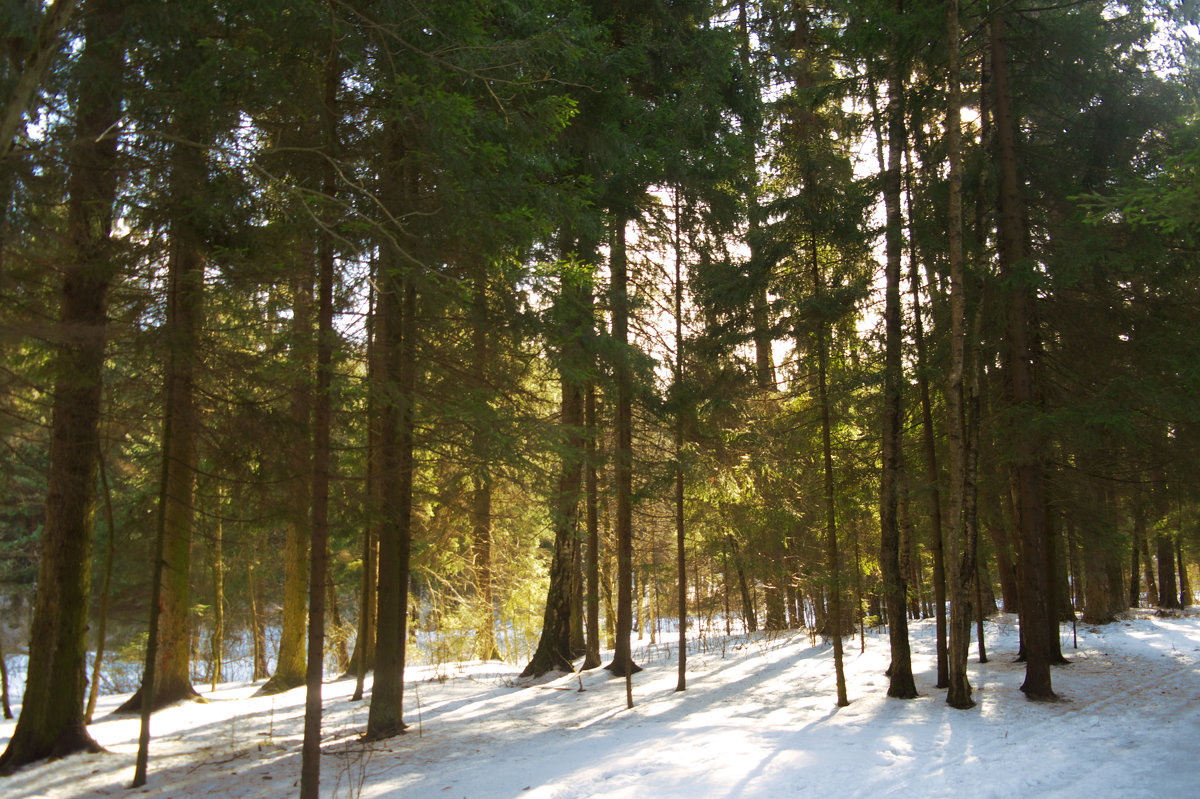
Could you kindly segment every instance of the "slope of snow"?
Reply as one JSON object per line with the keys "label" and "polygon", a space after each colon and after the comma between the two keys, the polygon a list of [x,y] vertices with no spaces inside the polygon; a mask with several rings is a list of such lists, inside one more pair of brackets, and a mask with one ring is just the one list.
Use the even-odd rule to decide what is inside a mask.
{"label": "slope of snow", "polygon": [[[973,645],[969,675],[978,705],[967,712],[950,709],[934,683],[932,623],[916,622],[912,630],[919,699],[908,701],[886,699],[887,636],[869,634],[863,654],[856,639],[845,642],[849,707],[836,708],[831,649],[802,632],[692,641],[686,692],[676,693],[675,649],[669,645],[638,649],[635,656],[647,669],[633,678],[635,710],[625,710],[624,682],[601,671],[531,681],[517,679],[518,668],[501,664],[466,663],[410,670],[405,699],[409,733],[383,742],[363,743],[367,704],[349,702],[353,681],[326,683],[322,793],[332,797],[521,797],[555,799],[601,796],[669,798],[787,796],[1013,797],[1018,796],[1151,797],[1200,795],[1200,772],[1194,763],[1200,732],[1200,617],[1156,618],[1144,615],[1103,627],[1078,629],[1078,650],[1064,627],[1063,650],[1074,663],[1053,670],[1059,703],[1029,703],[1018,690],[1025,669],[1014,661],[1017,637],[1013,618],[1001,616],[987,625],[989,664],[978,664]],[[273,697],[251,698],[255,686],[229,683],[210,695],[211,703],[174,706],[153,717],[150,783],[135,795],[162,797],[289,797],[297,792],[304,689]],[[105,697],[91,734],[110,751],[30,767],[0,781],[0,793],[7,797],[125,796],[132,776],[138,721],[104,716],[124,697]],[[13,721],[0,724],[0,746],[11,736]]]}

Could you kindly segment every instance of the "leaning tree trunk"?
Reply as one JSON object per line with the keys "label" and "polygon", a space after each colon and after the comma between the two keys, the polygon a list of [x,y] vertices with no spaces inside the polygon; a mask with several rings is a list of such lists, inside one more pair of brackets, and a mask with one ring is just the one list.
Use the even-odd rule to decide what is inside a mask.
{"label": "leaning tree trunk", "polygon": [[116,263],[108,249],[117,179],[117,147],[111,132],[120,121],[120,90],[124,61],[121,4],[103,0],[90,1],[84,23],[74,139],[68,154],[70,161],[67,210],[68,263],[64,264],[58,333],[46,505],[25,691],[17,724],[0,761],[0,775],[37,760],[100,749],[85,729],[84,718],[87,616],[92,548],[92,515],[99,448],[99,425],[106,330],[106,302]]}

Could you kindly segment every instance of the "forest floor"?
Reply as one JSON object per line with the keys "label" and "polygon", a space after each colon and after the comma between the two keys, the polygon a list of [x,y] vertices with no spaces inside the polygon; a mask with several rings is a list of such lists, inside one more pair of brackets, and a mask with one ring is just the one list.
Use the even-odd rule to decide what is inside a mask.
{"label": "forest floor", "polygon": [[[845,642],[849,707],[836,708],[831,647],[801,632],[693,640],[686,692],[675,692],[677,668],[673,645],[642,646],[634,655],[647,668],[633,678],[634,710],[625,710],[624,682],[600,670],[533,681],[518,679],[519,665],[459,663],[410,670],[404,693],[408,734],[382,742],[362,742],[368,704],[349,702],[353,680],[326,683],[321,794],[333,797],[436,797],[560,799],[832,796],[847,797],[1123,797],[1200,796],[1200,615],[1164,618],[1143,610],[1110,626],[1078,626],[1078,649],[1069,625],[1063,628],[1063,649],[1073,664],[1053,669],[1053,681],[1062,701],[1033,704],[1020,693],[1024,665],[1014,663],[1018,634],[1012,617],[1000,615],[986,625],[988,664],[979,664],[974,644],[969,671],[977,706],[967,711],[949,709],[935,683],[932,621],[912,624],[918,700],[887,699],[888,644],[882,632]],[[297,793],[304,690],[255,699],[253,684],[219,685],[207,704],[178,705],[154,715],[149,785],[129,792],[137,743],[138,719],[105,715],[125,697],[103,697],[91,732],[109,753],[77,756],[25,769],[0,781],[4,797],[154,796],[165,797],[290,797]],[[0,723],[0,747],[12,733],[12,721]]]}

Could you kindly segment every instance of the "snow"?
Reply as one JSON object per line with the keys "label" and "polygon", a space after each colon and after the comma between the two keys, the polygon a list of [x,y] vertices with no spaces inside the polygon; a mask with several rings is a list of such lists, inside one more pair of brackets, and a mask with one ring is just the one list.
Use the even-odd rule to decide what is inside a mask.
{"label": "snow", "polygon": [[[690,645],[687,692],[676,693],[675,648],[668,644],[634,650],[645,670],[632,678],[636,708],[626,711],[624,682],[601,671],[521,681],[518,665],[468,663],[410,669],[404,697],[409,733],[383,742],[362,742],[368,704],[350,702],[353,680],[326,683],[321,794],[333,797],[527,797],[531,799],[837,796],[974,797],[1050,796],[1127,797],[1200,796],[1195,744],[1200,738],[1200,616],[1158,617],[1146,612],[1104,627],[1078,627],[1078,649],[1065,626],[1062,647],[1073,663],[1052,671],[1059,703],[1031,703],[1019,692],[1024,666],[1014,662],[1018,634],[1012,617],[1000,616],[986,625],[989,664],[977,664],[973,645],[969,675],[978,705],[967,712],[951,709],[934,687],[932,622],[913,623],[912,634],[919,699],[907,701],[886,698],[887,638],[881,632],[868,635],[863,653],[856,638],[845,641],[849,707],[836,708],[831,647],[803,633],[707,638]],[[149,784],[133,795],[161,797],[291,797],[297,792],[304,689],[272,697],[251,697],[256,686],[240,683],[219,686],[208,704],[182,704],[154,715]],[[103,697],[90,732],[110,753],[72,757],[24,769],[0,781],[0,793],[7,797],[125,796],[133,774],[138,719],[105,716],[123,697]],[[0,724],[0,746],[12,733],[12,721]]]}

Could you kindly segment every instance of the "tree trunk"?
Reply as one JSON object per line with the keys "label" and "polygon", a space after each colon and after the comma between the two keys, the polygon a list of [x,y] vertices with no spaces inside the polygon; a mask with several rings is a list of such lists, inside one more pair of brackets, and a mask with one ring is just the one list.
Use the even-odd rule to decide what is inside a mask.
{"label": "tree trunk", "polygon": [[1157,580],[1155,576],[1156,572],[1154,563],[1150,553],[1149,544],[1149,536],[1144,536],[1140,543],[1141,560],[1143,565],[1143,576],[1146,587],[1146,593],[1152,603],[1157,603],[1159,595]]}
{"label": "tree trunk", "polygon": [[210,640],[210,649],[212,661],[211,690],[215,690],[217,683],[222,681],[221,674],[223,667],[223,642],[225,633],[224,594],[224,581],[225,569],[223,549],[223,491],[218,488],[218,499],[215,525],[210,543],[211,559],[210,569],[212,573],[214,622]]}
{"label": "tree trunk", "polygon": [[[939,470],[929,377],[929,368],[920,293],[921,282],[918,265],[915,229],[912,234],[913,243],[909,261],[909,278],[913,307],[913,335],[916,352],[916,377],[921,410],[922,445],[929,503],[934,613],[935,620],[937,681],[935,687],[944,688],[949,686],[946,602],[945,535],[942,513]],[[936,295],[935,287],[931,282],[929,289],[932,297]]]}
{"label": "tree trunk", "polygon": [[[835,479],[832,456],[830,404],[827,389],[827,376],[829,357],[827,338],[829,323],[823,318],[818,321],[816,334],[818,357],[818,400],[822,424],[823,482],[827,565],[830,577],[831,611],[829,615],[834,658],[837,704],[841,708],[849,705],[843,665],[841,603],[841,584],[837,537]],[[911,673],[911,662],[908,658],[907,626],[905,616],[904,587],[901,579],[896,607],[889,608],[892,624],[899,613],[904,634],[903,646],[897,651],[897,641],[893,632],[893,668],[899,660],[900,679],[893,678],[887,695],[905,698],[916,695]],[[810,240],[810,264],[816,306],[821,307],[823,300],[823,282],[819,267],[816,241],[814,235]],[[898,552],[893,552],[891,566],[898,572]],[[909,687],[905,687],[903,674],[907,666]],[[898,529],[892,544],[898,546]],[[885,552],[881,559],[888,559]],[[885,419],[889,412],[885,410]]]}
{"label": "tree trunk", "polygon": [[251,614],[251,629],[253,645],[253,658],[252,681],[267,680],[268,674],[265,635],[264,602],[264,589],[262,577],[256,574],[253,566],[248,566],[247,580]]}
{"label": "tree trunk", "polygon": [[572,671],[575,651],[573,632],[574,610],[583,610],[575,603],[579,516],[582,473],[584,462],[584,385],[579,371],[585,362],[583,341],[591,316],[591,304],[589,292],[578,277],[564,276],[559,302],[564,322],[561,329],[560,360],[562,450],[559,480],[552,516],[555,533],[554,551],[550,568],[550,581],[538,647],[523,672],[522,676],[538,676],[552,670]]}
{"label": "tree trunk", "polygon": [[1181,607],[1178,596],[1176,576],[1175,553],[1174,543],[1169,535],[1160,533],[1156,537],[1159,598],[1158,604],[1160,608],[1177,609]]}
{"label": "tree trunk", "polygon": [[10,703],[8,674],[7,667],[3,650],[2,641],[0,641],[0,704],[2,704],[3,716],[6,720],[11,720],[13,716]]}
{"label": "tree trunk", "polygon": [[1005,612],[1018,612],[1018,592],[1015,569],[1012,561],[1007,532],[998,525],[989,523],[985,525],[993,544],[1001,590],[1002,605]]}
{"label": "tree trunk", "polygon": [[304,684],[306,668],[305,644],[312,496],[312,441],[313,394],[311,390],[313,318],[313,278],[309,247],[306,243],[300,247],[299,273],[292,281],[293,307],[289,360],[294,375],[291,389],[290,410],[293,436],[288,443],[288,462],[292,470],[288,483],[289,499],[283,558],[284,574],[279,645],[274,674],[258,691],[258,695],[276,694]]}
{"label": "tree trunk", "polygon": [[[1000,177],[1000,232],[998,236],[1001,280],[1008,286],[1005,311],[1007,317],[1006,364],[1013,406],[1026,416],[1033,413],[1036,396],[1033,367],[1034,349],[1032,344],[1033,294],[1026,273],[1031,269],[1025,258],[1025,236],[1015,150],[1016,121],[1013,117],[1002,12],[993,12],[990,27],[993,84],[995,93],[994,116],[997,144],[996,160]],[[1015,432],[1017,453],[1013,464],[1016,486],[1016,519],[1021,541],[1020,586],[1021,625],[1026,665],[1026,677],[1021,689],[1032,700],[1054,700],[1050,670],[1051,644],[1048,633],[1054,620],[1051,589],[1050,558],[1044,515],[1043,479],[1038,434],[1027,425]]]}
{"label": "tree trunk", "polygon": [[64,264],[59,321],[46,505],[25,691],[17,724],[0,761],[0,775],[37,760],[99,749],[86,730],[83,717],[87,646],[86,637],[93,532],[92,515],[99,448],[99,425],[106,330],[106,299],[116,265],[108,249],[117,179],[117,143],[107,132],[119,123],[121,74],[124,68],[120,5],[101,0],[90,1],[84,23],[75,137],[69,152],[71,170],[66,213],[70,263]]}
{"label": "tree trunk", "polygon": [[915,532],[910,513],[907,464],[902,462],[901,469],[903,477],[898,486],[898,497],[897,510],[900,535],[899,552],[899,566],[906,582],[907,609],[909,618],[914,620],[920,618],[919,586],[919,563],[915,555]]}
{"label": "tree trunk", "polygon": [[618,213],[615,223],[611,258],[612,321],[614,342],[618,350],[614,367],[617,389],[615,420],[616,444],[614,454],[615,472],[617,561],[616,644],[613,660],[605,667],[616,676],[628,676],[642,669],[632,661],[630,646],[632,622],[632,576],[633,558],[632,535],[632,372],[628,350],[630,346],[628,332],[629,309],[628,268],[626,248],[626,218]]}
{"label": "tree trunk", "polygon": [[[112,502],[112,493],[108,480],[104,453],[100,452],[98,460],[99,473],[104,502],[105,517],[108,533],[105,555],[103,583],[101,591],[96,648],[85,714],[85,724],[91,724],[99,691],[100,676],[107,643],[107,627],[111,597],[112,575],[115,556],[115,521]],[[10,712],[5,718],[11,718]]]}
{"label": "tree trunk", "polygon": [[[322,685],[324,671],[326,596],[335,619],[337,612],[329,559],[329,492],[331,473],[332,390],[334,371],[333,355],[336,336],[333,326],[334,309],[335,253],[331,228],[334,222],[327,216],[321,227],[317,252],[317,305],[316,388],[312,419],[311,498],[311,548],[308,588],[308,633],[305,682],[306,686],[300,791],[301,798],[314,799],[319,795],[321,747]],[[332,45],[324,69],[323,100],[321,104],[325,158],[322,165],[323,196],[332,203],[336,201],[336,178],[333,161],[337,154],[336,137],[336,113],[337,91],[341,81],[341,71],[335,49]]]}
{"label": "tree trunk", "polygon": [[687,631],[687,588],[685,520],[685,480],[683,460],[683,446],[685,418],[683,377],[684,373],[683,348],[683,318],[682,255],[679,192],[676,186],[674,197],[674,302],[675,334],[674,383],[676,390],[676,399],[674,439],[675,474],[675,517],[679,644],[676,691],[686,691]]}
{"label": "tree trunk", "polygon": [[149,664],[141,687],[117,712],[140,710],[147,697],[146,685],[152,686],[150,710],[199,697],[190,680],[191,632],[190,568],[200,420],[196,401],[204,286],[203,223],[194,193],[208,182],[205,152],[194,142],[204,140],[205,121],[180,110],[176,133],[181,139],[172,145],[170,171],[169,237],[167,303],[165,324],[166,360],[164,372],[165,393],[159,507],[162,562],[156,565],[161,597],[151,605],[151,628],[158,632],[153,645],[157,662]]}
{"label": "tree trunk", "polygon": [[1106,557],[1103,545],[1099,542],[1092,541],[1090,545],[1084,547],[1085,589],[1085,605],[1081,620],[1086,624],[1106,624],[1112,622],[1114,618],[1110,611],[1110,586],[1106,568]]}
{"label": "tree trunk", "polygon": [[733,559],[738,579],[743,611],[746,633],[754,633],[757,629],[757,622],[754,604],[750,593],[743,562],[738,545],[731,535],[726,536]]}
{"label": "tree trunk", "polygon": [[[476,614],[476,655],[482,660],[499,660],[500,656],[496,642],[491,549],[492,545],[492,476],[490,468],[489,430],[485,429],[486,419],[482,417],[475,421],[472,447],[476,472],[473,477],[471,511],[473,574],[475,586]],[[481,264],[475,275],[472,302],[472,345],[473,351],[472,376],[478,404],[486,408],[489,392],[485,370],[490,361],[489,333],[488,274],[486,266]]]}
{"label": "tree trunk", "polygon": [[374,667],[378,574],[377,549],[381,494],[379,457],[380,445],[379,409],[380,405],[376,342],[380,334],[380,320],[376,312],[377,292],[377,274],[373,263],[369,288],[367,325],[368,333],[366,357],[367,379],[367,439],[365,497],[366,522],[363,532],[362,562],[363,570],[360,586],[359,621],[355,647],[351,660],[351,668],[356,678],[356,686],[351,701],[361,701],[364,693],[366,673]]}
{"label": "tree trunk", "polygon": [[582,450],[583,398],[579,384],[568,376],[568,370],[565,366],[561,381],[561,415],[565,441],[553,518],[555,537],[543,623],[538,645],[530,661],[522,672],[522,676],[537,676],[553,670],[572,672],[571,607],[573,558],[577,540],[579,493],[582,463],[580,456]]}
{"label": "tree trunk", "polygon": [[962,179],[960,165],[961,130],[959,78],[960,37],[957,0],[948,0],[949,94],[947,105],[947,122],[949,161],[949,261],[951,286],[950,299],[950,361],[946,393],[950,496],[950,524],[946,540],[950,565],[949,586],[951,617],[948,632],[948,685],[947,704],[963,710],[974,706],[967,671],[972,616],[969,597],[975,570],[974,526],[968,523],[968,493],[975,482],[970,475],[964,381],[967,318],[962,230]]}
{"label": "tree trunk", "polygon": [[[899,564],[900,536],[898,510],[901,455],[901,425],[902,341],[900,295],[900,279],[902,252],[901,181],[901,162],[906,140],[902,105],[903,90],[900,65],[894,53],[889,62],[888,143],[888,163],[883,182],[886,216],[886,252],[885,351],[880,512],[880,566],[888,617],[891,660],[888,696],[907,699],[917,696],[912,672],[906,609],[906,583]],[[828,471],[832,470],[826,407],[822,407],[824,445]],[[832,513],[831,488],[832,474],[826,474],[826,513]],[[840,591],[832,590],[834,618],[839,617]],[[818,279],[815,240],[812,255],[814,279]],[[839,688],[839,705],[844,704],[844,688]],[[817,346],[825,348],[823,330]],[[832,542],[835,536],[832,527],[827,534]],[[836,551],[830,550],[830,558],[836,557]]]}
{"label": "tree trunk", "polygon": [[[378,305],[380,333],[379,395],[382,399],[380,449],[381,516],[379,550],[379,577],[376,650],[373,688],[365,737],[374,741],[403,733],[403,680],[408,628],[408,598],[412,513],[416,321],[417,298],[412,265],[401,263],[399,254],[388,248],[386,261],[381,263]],[[399,162],[403,155],[397,155],[393,161]]]}
{"label": "tree trunk", "polygon": [[1179,598],[1181,608],[1187,608],[1191,606],[1192,602],[1192,591],[1190,581],[1187,570],[1187,565],[1184,556],[1182,534],[1176,538],[1176,553],[1178,562],[1179,576]]}
{"label": "tree trunk", "polygon": [[581,670],[597,668],[602,664],[600,655],[599,598],[599,547],[600,543],[598,511],[597,451],[596,438],[598,431],[596,413],[596,395],[594,382],[589,382],[585,399],[586,444],[585,449],[587,556],[585,568],[586,576],[586,651]]}
{"label": "tree trunk", "polygon": [[1145,542],[1146,534],[1146,522],[1144,505],[1138,491],[1133,500],[1133,536],[1130,549],[1131,562],[1129,584],[1129,603],[1132,608],[1139,608],[1141,601],[1141,591],[1140,578],[1141,574],[1140,555]]}

